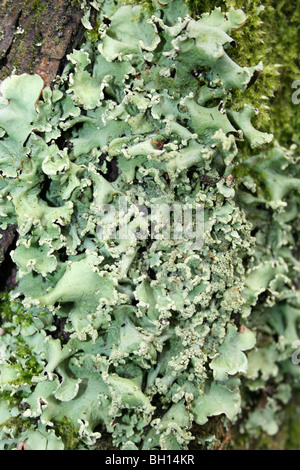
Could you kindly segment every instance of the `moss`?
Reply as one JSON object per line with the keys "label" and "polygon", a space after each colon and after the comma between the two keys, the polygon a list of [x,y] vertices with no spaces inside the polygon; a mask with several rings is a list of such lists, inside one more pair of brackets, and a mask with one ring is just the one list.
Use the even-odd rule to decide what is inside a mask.
{"label": "moss", "polygon": [[39,21],[40,17],[43,12],[47,7],[47,5],[42,2],[44,1],[40,0],[34,0],[32,6],[32,7],[35,11],[36,21],[37,24]]}
{"label": "moss", "polygon": [[11,418],[4,423],[3,423],[1,427],[3,428],[5,427],[9,429],[13,428],[15,431],[16,435],[20,434],[24,432],[28,429],[30,428],[31,424],[32,424],[30,419],[25,419],[21,417],[14,417],[16,418]]}
{"label": "moss", "polygon": [[[15,317],[16,321],[19,321],[23,311],[23,307],[19,303],[15,302],[11,302],[9,297],[9,293],[5,292],[0,295],[0,324],[8,322],[10,323],[14,321],[14,317]],[[31,325],[32,321],[30,321]]]}
{"label": "moss", "polygon": [[101,22],[97,21],[93,29],[89,30],[86,31],[85,35],[88,42],[94,43],[99,41],[100,40],[100,36],[99,29],[100,23]]}
{"label": "moss", "polygon": [[28,326],[33,323],[32,316],[31,312],[26,310],[19,302],[15,302],[10,300],[9,293],[8,292],[0,294],[0,324],[6,323],[5,329],[9,332],[13,331],[16,325]]}
{"label": "moss", "polygon": [[56,423],[55,428],[54,427],[56,436],[61,438],[64,445],[65,450],[73,450],[77,449],[79,445],[81,440],[78,431],[67,417],[63,417],[60,423]]}
{"label": "moss", "polygon": [[[11,368],[18,373],[18,378],[10,382],[10,386],[19,387],[24,387],[24,385],[32,385],[32,377],[37,376],[42,372],[43,368],[40,364],[39,365],[32,354],[32,350],[25,344],[22,339],[18,338],[18,344],[15,351],[13,356],[10,357]],[[18,361],[18,357],[26,360],[25,366],[22,366]]]}
{"label": "moss", "polygon": [[[32,377],[38,375],[42,370],[41,365],[36,361],[32,352],[32,348],[28,347],[21,335],[17,335],[17,343],[10,359],[13,368],[18,370],[18,379],[12,383],[17,386],[27,384],[31,384]],[[5,330],[7,334],[13,333],[16,327],[20,325],[23,327],[30,326],[33,322],[32,312],[27,310],[19,303],[10,301],[8,292],[0,295],[0,325],[4,325]],[[26,364],[23,368],[17,359],[21,357],[23,361],[26,360]]]}
{"label": "moss", "polygon": [[22,394],[18,392],[14,394],[11,393],[11,391],[8,391],[4,390],[0,392],[0,399],[6,402],[9,407],[11,408],[15,407],[20,408],[20,404],[22,399],[23,399],[23,394]]}
{"label": "moss", "polygon": [[32,381],[32,377],[37,376],[42,372],[43,368],[40,364],[38,364],[34,357],[32,353],[32,349],[28,347],[22,338],[18,338],[18,344],[15,351],[14,356],[22,358],[27,359],[25,367],[23,367],[19,364],[15,364],[14,367],[18,369],[19,373],[18,379],[16,379],[11,385],[22,386],[26,384],[31,385]]}

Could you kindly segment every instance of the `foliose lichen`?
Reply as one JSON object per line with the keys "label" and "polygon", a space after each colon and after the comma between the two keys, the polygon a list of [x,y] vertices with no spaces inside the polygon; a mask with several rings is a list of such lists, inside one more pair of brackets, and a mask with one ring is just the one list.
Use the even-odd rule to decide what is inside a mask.
{"label": "foliose lichen", "polygon": [[[253,117],[260,111],[245,103],[239,110],[233,104],[234,93],[245,93],[263,71],[263,64],[240,65],[231,58],[234,31],[240,30],[246,21],[244,11],[232,8],[223,13],[219,7],[194,19],[183,0],[153,1],[152,14],[141,5],[125,5],[109,0],[92,2],[98,13],[98,33],[69,55],[69,62],[53,89],[44,88],[40,76],[19,75],[8,78],[1,84],[0,119],[0,203],[1,227],[16,223],[19,237],[12,257],[18,268],[18,287],[10,293],[11,307],[2,302],[0,349],[0,449],[15,449],[21,441],[30,449],[93,448],[101,438],[101,430],[111,434],[113,446],[123,449],[186,449],[194,439],[192,424],[203,425],[213,416],[225,416],[227,423],[241,420],[241,429],[253,434],[263,431],[273,436],[278,430],[278,414],[291,395],[292,384],[299,385],[299,369],[290,361],[294,341],[299,339],[299,255],[294,249],[299,226],[299,157],[295,145],[287,149],[272,141],[273,135],[254,128]],[[148,222],[138,208],[169,207],[178,204],[199,206],[203,211],[203,245],[195,248],[188,237],[152,238]],[[121,212],[129,231],[124,238],[118,215],[124,197],[131,210]],[[242,141],[248,141],[248,158],[239,149]],[[91,31],[88,8],[82,22]],[[139,230],[147,235],[141,238],[129,236]],[[69,442],[63,427],[71,429]]]}

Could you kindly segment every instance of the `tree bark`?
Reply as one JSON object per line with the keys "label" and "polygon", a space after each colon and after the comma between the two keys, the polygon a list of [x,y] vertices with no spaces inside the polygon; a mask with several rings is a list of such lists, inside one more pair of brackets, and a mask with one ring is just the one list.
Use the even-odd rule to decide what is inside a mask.
{"label": "tree bark", "polygon": [[37,73],[44,79],[45,85],[50,85],[64,63],[67,54],[82,40],[84,29],[81,25],[81,19],[80,0],[1,0],[0,13],[0,80],[13,73],[19,74],[26,73]]}

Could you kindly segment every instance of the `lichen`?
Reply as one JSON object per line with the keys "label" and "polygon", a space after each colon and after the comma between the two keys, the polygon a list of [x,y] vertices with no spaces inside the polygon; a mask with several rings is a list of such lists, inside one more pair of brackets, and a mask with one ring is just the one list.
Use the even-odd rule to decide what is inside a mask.
{"label": "lichen", "polygon": [[[291,359],[294,341],[299,339],[297,326],[300,315],[297,281],[300,264],[294,251],[299,227],[299,158],[296,146],[281,147],[268,130],[255,128],[268,109],[254,105],[249,89],[262,86],[262,61],[233,60],[233,35],[242,33],[247,15],[238,7],[222,12],[221,7],[191,18],[187,4],[179,0],[152,3],[152,13],[142,5],[124,5],[108,0],[95,2],[97,31],[90,25],[90,8],[85,4],[83,23],[88,31],[86,42],[68,56],[69,62],[53,88],[44,87],[39,75],[15,75],[2,82],[0,108],[0,197],[1,227],[16,223],[19,237],[11,256],[18,268],[18,286],[3,301],[0,344],[0,434],[3,448],[14,448],[23,441],[29,449],[99,448],[102,430],[111,435],[112,445],[123,450],[187,449],[197,439],[193,429],[204,426],[216,416],[257,438],[262,431],[273,436],[278,430],[282,407],[290,400],[292,386],[299,385],[299,374]],[[172,220],[168,208],[192,208],[202,217],[195,233],[190,219],[185,211],[180,236],[175,212]],[[221,441],[218,435],[200,436],[198,446],[223,448],[230,437]],[[256,12],[252,14],[248,34],[261,25]],[[10,416],[18,418],[18,426],[13,425]],[[18,397],[12,404],[8,395]],[[152,226],[162,231],[158,237]],[[276,69],[268,71],[275,78]]]}

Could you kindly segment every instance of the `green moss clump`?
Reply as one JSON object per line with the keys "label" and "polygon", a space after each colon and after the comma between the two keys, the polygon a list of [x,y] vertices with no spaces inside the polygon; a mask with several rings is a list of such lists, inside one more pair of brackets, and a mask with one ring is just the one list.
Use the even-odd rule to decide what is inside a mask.
{"label": "green moss clump", "polygon": [[78,433],[78,429],[74,427],[74,426],[71,421],[67,417],[63,417],[61,421],[61,422],[55,424],[55,432],[56,436],[61,438],[64,445],[64,449],[67,450],[74,450],[78,449],[78,445],[80,444],[81,440]]}
{"label": "green moss clump", "polygon": [[19,302],[12,302],[9,297],[9,292],[5,292],[0,295],[0,324],[7,323],[12,324],[11,326],[6,326],[6,331],[10,332],[12,328],[14,328],[13,324],[20,324],[20,322],[23,326],[27,326],[32,324],[32,319],[30,315],[26,315],[26,312],[22,306]]}

